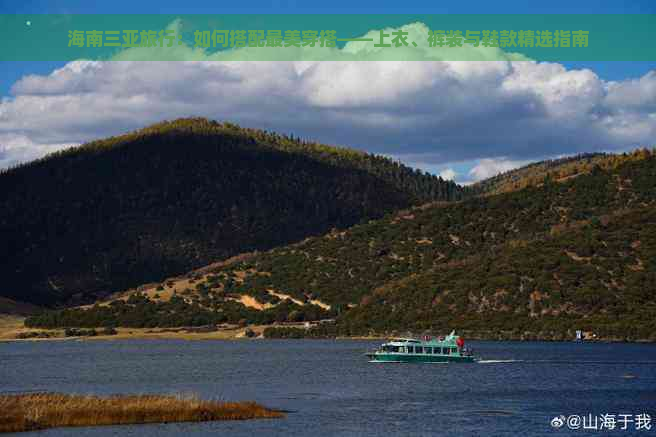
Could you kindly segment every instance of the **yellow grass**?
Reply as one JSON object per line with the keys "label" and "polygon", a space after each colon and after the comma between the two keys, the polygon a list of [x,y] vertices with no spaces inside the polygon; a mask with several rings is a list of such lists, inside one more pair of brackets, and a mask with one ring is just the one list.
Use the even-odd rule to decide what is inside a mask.
{"label": "yellow grass", "polygon": [[23,332],[30,331],[30,329],[24,327],[24,317],[8,315],[4,315],[0,314],[0,341],[4,340],[15,339],[18,334]]}
{"label": "yellow grass", "polygon": [[300,306],[304,306],[304,302],[301,301],[292,297],[292,296],[278,292],[276,292],[268,288],[267,292],[271,295],[275,296],[282,300],[288,299],[294,303]]}
{"label": "yellow grass", "polygon": [[0,328],[15,328],[19,327],[23,325],[24,317],[14,315],[0,314]]}
{"label": "yellow grass", "polygon": [[201,400],[195,397],[152,395],[132,395],[105,397],[86,396],[49,393],[35,394],[0,395],[0,432],[16,432],[58,427],[93,426],[130,424],[181,422],[197,422],[227,420],[240,420],[260,418],[279,418],[285,415],[281,412],[267,409],[253,402],[222,402]]}
{"label": "yellow grass", "polygon": [[261,303],[251,296],[247,295],[241,295],[240,299],[230,298],[233,300],[242,303],[244,306],[256,309],[257,310],[264,310],[273,307],[274,305],[267,303]]}
{"label": "yellow grass", "polygon": [[[79,340],[88,341],[125,340],[140,339],[156,339],[199,340],[232,340],[245,338],[247,329],[252,331],[260,338],[267,327],[275,327],[280,325],[250,325],[246,327],[222,328],[215,331],[203,332],[195,332],[180,328],[165,329],[161,328],[116,328],[117,335],[102,335],[103,327],[95,327],[99,335],[92,337],[65,337],[62,329],[53,329],[27,328],[23,326],[23,319],[21,318],[4,327],[0,323],[0,342],[19,341],[17,342]],[[19,335],[32,332],[39,332],[51,334],[46,338],[35,337],[20,339]],[[285,324],[286,327],[304,328],[304,322],[295,324]]]}
{"label": "yellow grass", "polygon": [[[172,277],[157,283],[145,284],[135,288],[114,293],[105,299],[92,304],[82,305],[77,308],[88,309],[95,305],[107,306],[116,301],[127,301],[133,294],[142,294],[155,301],[168,302],[175,295],[183,298],[186,302],[191,303],[191,296],[200,296],[195,287],[199,283],[206,283],[212,274],[210,267],[231,264],[227,262],[216,263],[193,272],[185,276]],[[255,297],[245,294],[233,295],[227,299],[238,302],[247,307],[262,311],[276,306],[277,304],[259,302]],[[234,279],[239,283],[243,283],[249,275],[259,275],[270,276],[271,272],[259,272],[253,268],[245,270],[233,270]],[[298,305],[303,306],[304,302],[289,295],[271,289],[266,290],[270,295],[275,296],[282,300],[288,299]],[[308,302],[329,311],[330,305],[317,299],[313,299]],[[251,255],[246,253],[245,257],[235,257],[236,262],[241,258],[248,259]],[[218,289],[223,290],[223,286],[219,284]],[[163,289],[158,290],[162,285]]]}

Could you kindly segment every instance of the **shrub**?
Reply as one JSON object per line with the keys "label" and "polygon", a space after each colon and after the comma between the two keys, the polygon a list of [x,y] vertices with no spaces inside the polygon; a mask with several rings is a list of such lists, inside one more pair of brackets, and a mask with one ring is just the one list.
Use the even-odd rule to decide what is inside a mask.
{"label": "shrub", "polygon": [[118,332],[115,328],[111,327],[106,327],[101,331],[101,335],[108,335],[106,336],[117,335],[118,333]]}

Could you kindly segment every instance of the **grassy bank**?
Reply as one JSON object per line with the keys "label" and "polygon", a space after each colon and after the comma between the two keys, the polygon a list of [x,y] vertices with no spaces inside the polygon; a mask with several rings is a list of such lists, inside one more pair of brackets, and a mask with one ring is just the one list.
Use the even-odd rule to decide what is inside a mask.
{"label": "grassy bank", "polygon": [[[346,332],[336,329],[335,325],[321,325],[306,329],[303,323],[291,325],[251,325],[239,327],[208,329],[198,329],[194,327],[164,328],[116,328],[112,335],[106,335],[106,328],[93,328],[97,333],[92,336],[67,336],[66,329],[40,329],[26,328],[23,323],[23,318],[4,318],[0,317],[0,341],[51,341],[71,339],[96,340],[165,339],[188,340],[231,340],[249,338],[248,332],[255,338],[276,339],[371,339],[382,339],[412,336],[411,329],[406,330],[379,332],[374,331],[364,332]],[[458,333],[469,340],[514,341],[571,341],[575,339],[575,331],[489,330],[458,329]],[[628,332],[619,335],[605,334],[595,329],[596,341],[617,342],[656,342],[656,333],[649,336],[643,336]],[[416,330],[414,335],[423,335],[424,330]],[[444,327],[442,334],[446,334],[450,330]]]}
{"label": "grassy bank", "polygon": [[[200,329],[196,327],[161,328],[128,328],[120,327],[113,329],[112,333],[108,335],[107,328],[98,327],[94,328],[79,328],[68,330],[73,333],[83,331],[88,332],[92,330],[96,331],[95,335],[67,335],[67,330],[62,328],[54,329],[37,329],[24,326],[24,317],[0,316],[0,342],[7,341],[50,341],[75,339],[94,340],[160,339],[195,340],[231,340],[249,337],[249,333],[255,337],[262,337],[265,329],[274,325],[250,325],[246,326],[218,327],[211,329]],[[290,325],[299,328],[304,324]]]}
{"label": "grassy bank", "polygon": [[0,432],[17,432],[59,427],[92,426],[153,423],[182,422],[198,422],[228,420],[240,420],[262,418],[279,418],[285,415],[281,412],[270,410],[253,402],[226,402],[206,401],[191,397],[152,395],[99,397],[46,393],[41,394],[0,395]]}

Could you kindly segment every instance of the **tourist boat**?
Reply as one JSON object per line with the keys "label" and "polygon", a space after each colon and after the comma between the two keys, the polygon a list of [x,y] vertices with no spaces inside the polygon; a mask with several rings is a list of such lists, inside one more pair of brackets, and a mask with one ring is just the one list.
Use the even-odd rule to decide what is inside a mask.
{"label": "tourist boat", "polygon": [[424,336],[421,340],[412,338],[395,338],[383,344],[375,351],[366,353],[372,362],[412,362],[429,363],[452,362],[472,362],[476,361],[471,351],[465,348],[463,338],[456,335],[454,330],[450,335],[444,338],[432,338],[429,336]]}

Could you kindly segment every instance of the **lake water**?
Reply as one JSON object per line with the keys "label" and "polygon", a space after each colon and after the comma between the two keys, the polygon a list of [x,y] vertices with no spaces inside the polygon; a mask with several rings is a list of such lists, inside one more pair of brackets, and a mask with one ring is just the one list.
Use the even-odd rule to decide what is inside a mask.
{"label": "lake water", "polygon": [[203,436],[208,435],[261,436],[357,436],[361,435],[444,436],[591,435],[590,431],[551,428],[550,421],[555,416],[615,414],[650,414],[654,423],[651,430],[635,431],[635,423],[628,423],[628,430],[603,431],[601,435],[656,435],[656,345],[519,342],[470,342],[476,353],[487,362],[467,364],[370,364],[362,353],[381,342],[361,341],[295,340],[214,341],[131,340],[127,341],[64,341],[0,343],[0,392],[52,391],[84,394],[195,393],[207,399],[254,400],[267,406],[291,411],[285,419],[252,421],[57,429],[19,435],[60,436]]}

